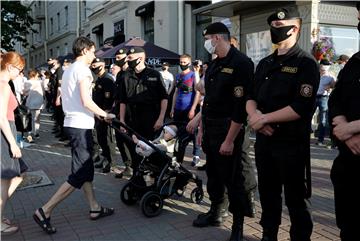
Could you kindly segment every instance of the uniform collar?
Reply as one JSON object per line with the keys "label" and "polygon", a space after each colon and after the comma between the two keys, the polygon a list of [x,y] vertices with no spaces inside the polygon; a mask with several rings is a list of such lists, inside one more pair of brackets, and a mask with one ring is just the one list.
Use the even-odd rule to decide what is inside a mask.
{"label": "uniform collar", "polygon": [[297,55],[300,51],[301,50],[297,42],[293,47],[290,48],[288,52],[284,55],[278,55],[278,50],[276,49],[273,54],[272,57],[274,61],[279,61],[283,62],[295,55]]}

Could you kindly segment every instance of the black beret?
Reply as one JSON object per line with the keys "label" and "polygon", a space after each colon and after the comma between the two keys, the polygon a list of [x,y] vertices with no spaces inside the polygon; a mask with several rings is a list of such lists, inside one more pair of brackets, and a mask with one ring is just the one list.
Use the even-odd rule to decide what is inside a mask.
{"label": "black beret", "polygon": [[224,24],[220,22],[216,22],[207,26],[203,31],[203,36],[213,34],[230,34],[229,30],[228,29],[225,24]]}
{"label": "black beret", "polygon": [[93,63],[97,63],[104,62],[105,64],[105,60],[102,58],[97,57],[93,60],[92,65]]}
{"label": "black beret", "polygon": [[278,9],[273,13],[267,19],[268,24],[270,25],[272,21],[277,20],[284,20],[297,19],[301,19],[299,11],[294,7],[286,7]]}
{"label": "black beret", "polygon": [[127,53],[129,56],[129,54],[144,53],[145,51],[143,48],[139,47],[131,47]]}
{"label": "black beret", "polygon": [[356,5],[357,10],[360,11],[360,2],[357,2]]}
{"label": "black beret", "polygon": [[120,48],[116,53],[116,55],[125,54],[127,54],[128,50],[125,48]]}

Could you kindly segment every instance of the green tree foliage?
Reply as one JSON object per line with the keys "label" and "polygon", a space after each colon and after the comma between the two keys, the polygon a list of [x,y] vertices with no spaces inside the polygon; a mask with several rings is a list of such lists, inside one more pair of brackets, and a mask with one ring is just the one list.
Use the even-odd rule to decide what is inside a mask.
{"label": "green tree foliage", "polygon": [[34,21],[30,14],[31,8],[22,5],[20,1],[1,1],[1,47],[7,51],[14,50],[14,46],[16,42],[20,42],[25,48],[29,45],[26,36],[31,33],[37,33],[37,31],[32,28]]}

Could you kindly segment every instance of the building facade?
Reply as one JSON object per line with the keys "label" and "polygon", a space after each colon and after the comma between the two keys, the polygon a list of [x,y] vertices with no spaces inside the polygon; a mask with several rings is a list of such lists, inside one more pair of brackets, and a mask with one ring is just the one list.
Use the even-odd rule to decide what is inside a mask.
{"label": "building facade", "polygon": [[357,14],[354,2],[324,1],[288,1],[284,2],[274,1],[145,1],[79,1],[29,1],[33,16],[36,21],[34,28],[40,33],[28,36],[31,48],[27,49],[19,49],[26,57],[30,67],[35,67],[45,63],[47,58],[65,56],[70,53],[73,41],[78,35],[87,36],[95,42],[98,50],[111,45],[116,45],[133,37],[138,37],[179,54],[187,53],[192,55],[194,59],[209,60],[209,56],[203,46],[202,30],[210,23],[216,21],[221,21],[229,27],[231,34],[237,37],[240,41],[240,50],[250,56],[255,63],[273,51],[276,46],[271,45],[269,30],[266,19],[276,8],[284,6],[297,6],[303,19],[301,35],[299,42],[300,46],[310,52],[315,41],[324,38],[329,38],[334,46],[337,55],[344,54],[351,55],[359,50],[359,34],[357,30]]}

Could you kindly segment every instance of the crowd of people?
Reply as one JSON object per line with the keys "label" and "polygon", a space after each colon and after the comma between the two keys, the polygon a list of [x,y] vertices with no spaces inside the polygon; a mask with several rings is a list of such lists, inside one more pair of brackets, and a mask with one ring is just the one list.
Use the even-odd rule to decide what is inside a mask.
{"label": "crowd of people", "polygon": [[[121,48],[116,52],[115,61],[107,71],[105,60],[95,56],[96,44],[86,37],[78,37],[73,43],[74,62],[48,59],[49,70],[29,70],[27,80],[24,76],[25,59],[15,52],[1,54],[0,91],[1,164],[1,209],[2,213],[9,198],[21,182],[27,167],[16,141],[15,110],[20,103],[25,104],[32,112],[32,127],[26,138],[30,143],[39,138],[40,114],[43,109],[53,114],[55,122],[53,133],[71,148],[71,171],[68,178],[48,201],[34,212],[33,219],[48,234],[56,233],[56,228],[52,226],[50,217],[55,207],[77,189],[83,189],[90,208],[89,218],[93,220],[112,215],[115,209],[101,206],[95,198],[93,186],[94,168],[102,168],[102,172],[108,173],[114,165],[115,145],[120,152],[125,169],[114,177],[133,176],[143,156],[150,156],[153,149],[133,135],[126,138],[128,130],[111,120],[116,118],[164,151],[174,150],[174,137],[179,136],[180,128],[186,129],[192,138],[180,142],[175,158],[180,164],[183,160],[188,142],[193,141],[192,166],[198,166],[200,161],[200,147],[206,155],[206,164],[198,167],[207,171],[207,190],[211,204],[209,212],[200,214],[193,222],[194,227],[220,226],[230,210],[233,217],[230,241],[243,240],[244,217],[254,217],[254,195],[258,187],[262,211],[260,223],[263,229],[262,241],[277,241],[282,212],[282,196],[288,209],[291,223],[290,236],[292,241],[309,241],[313,230],[311,207],[310,133],[314,111],[318,109],[318,145],[324,145],[325,135],[332,135],[332,146],[338,146],[339,156],[335,159],[331,172],[331,179],[334,186],[336,219],[342,241],[355,240],[357,226],[350,216],[359,214],[357,206],[360,200],[351,194],[352,183],[356,183],[356,175],[360,162],[360,81],[360,52],[350,58],[342,54],[337,62],[341,69],[338,77],[329,72],[331,62],[323,60],[319,63],[298,45],[302,21],[297,8],[280,8],[267,18],[273,44],[278,46],[274,53],[261,60],[255,70],[252,60],[238,50],[236,39],[230,36],[229,29],[221,22],[212,23],[203,30],[204,47],[212,57],[211,62],[193,61],[190,55],[182,54],[179,59],[180,72],[175,76],[169,71],[170,63],[163,63],[161,72],[146,65],[146,52],[142,47]],[[257,182],[249,154],[250,140],[250,129],[256,133],[255,160],[257,171]],[[13,234],[19,228],[8,219],[1,216],[1,234]],[[172,125],[163,126],[169,119],[174,121]],[[360,22],[360,3],[357,7]],[[109,123],[119,130],[114,132]]]}

